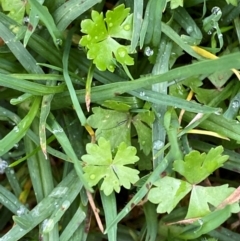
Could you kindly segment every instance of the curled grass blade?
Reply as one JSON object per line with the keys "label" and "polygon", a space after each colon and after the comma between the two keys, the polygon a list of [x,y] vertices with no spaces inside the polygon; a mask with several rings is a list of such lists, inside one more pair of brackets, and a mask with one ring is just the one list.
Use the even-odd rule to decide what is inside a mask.
{"label": "curled grass blade", "polygon": [[27,115],[15,126],[11,132],[7,134],[4,138],[0,140],[0,156],[4,155],[7,152],[17,143],[23,138],[31,124],[38,112],[38,109],[40,105],[41,98],[36,96],[29,111]]}

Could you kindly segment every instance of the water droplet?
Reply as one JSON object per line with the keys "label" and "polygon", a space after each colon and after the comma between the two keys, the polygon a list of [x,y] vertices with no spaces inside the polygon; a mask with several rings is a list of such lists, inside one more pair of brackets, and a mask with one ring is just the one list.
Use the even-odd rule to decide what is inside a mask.
{"label": "water droplet", "polygon": [[212,8],[211,12],[216,15],[222,14],[222,12],[220,8],[216,6]]}
{"label": "water droplet", "polygon": [[212,34],[212,30],[209,30],[207,34],[210,35]]}
{"label": "water droplet", "polygon": [[186,30],[187,33],[190,34],[193,32],[193,27],[192,26],[188,26]]}
{"label": "water droplet", "polygon": [[222,38],[224,36],[221,34],[222,33],[218,34],[218,38]]}
{"label": "water droplet", "polygon": [[62,39],[56,39],[56,45],[62,45]]}
{"label": "water droplet", "polygon": [[56,129],[52,131],[53,134],[58,133],[64,132],[63,131],[63,129],[61,128],[57,129]]}
{"label": "water droplet", "polygon": [[5,173],[5,169],[8,168],[8,164],[7,161],[3,160],[0,158],[0,174],[1,174]]}
{"label": "water droplet", "polygon": [[18,125],[17,127],[16,125],[13,129],[14,131],[18,133],[19,131]]}
{"label": "water droplet", "polygon": [[115,68],[114,65],[109,65],[108,69],[113,72]]}
{"label": "water droplet", "polygon": [[125,57],[127,53],[126,49],[121,47],[122,48],[118,48],[117,53],[121,58],[124,58]]}
{"label": "water droplet", "polygon": [[140,144],[145,145],[146,143],[146,141],[142,141],[142,143]]}
{"label": "water droplet", "polygon": [[161,140],[157,140],[153,142],[153,149],[156,150],[160,150],[164,145],[164,144]]}
{"label": "water droplet", "polygon": [[91,40],[91,36],[89,35],[87,35],[87,40]]}
{"label": "water droplet", "polygon": [[55,188],[49,196],[55,198],[63,197],[66,193],[67,193],[68,189],[67,187],[58,187],[56,188]]}
{"label": "water droplet", "polygon": [[42,230],[44,234],[45,232],[45,234],[50,232],[53,228],[55,224],[53,219],[45,219],[42,224]]}
{"label": "water droplet", "polygon": [[125,24],[127,25],[124,25],[124,28],[123,26],[124,30],[129,31],[130,29],[130,25],[129,24]]}
{"label": "water droplet", "polygon": [[96,41],[98,38],[98,36],[95,36]]}
{"label": "water droplet", "polygon": [[138,94],[142,97],[145,96],[145,92],[143,91],[142,91]]}
{"label": "water droplet", "polygon": [[18,149],[19,145],[19,143],[15,143],[14,146],[14,148]]}
{"label": "water droplet", "polygon": [[240,104],[238,100],[234,100],[232,103],[232,108],[237,109],[240,107]]}
{"label": "water droplet", "polygon": [[91,180],[94,180],[96,176],[93,174],[91,174],[90,177]]}
{"label": "water droplet", "polygon": [[39,15],[35,15],[35,18],[38,19],[39,17]]}
{"label": "water droplet", "polygon": [[66,200],[62,203],[61,208],[63,210],[64,210],[68,209],[71,203],[69,200]]}
{"label": "water droplet", "polygon": [[23,25],[27,24],[28,22],[29,24],[29,17],[27,16],[26,15],[23,19]]}
{"label": "water droplet", "polygon": [[113,23],[109,23],[108,26],[111,27],[113,26]]}
{"label": "water droplet", "polygon": [[202,219],[198,219],[198,223],[202,226],[204,222],[203,221]]}
{"label": "water droplet", "polygon": [[145,55],[148,56],[148,57],[153,55],[154,54],[154,50],[153,50],[148,46],[147,46],[144,51]]}
{"label": "water droplet", "polygon": [[27,209],[23,206],[19,206],[21,207],[17,210],[17,215],[20,216],[24,214],[26,210]]}

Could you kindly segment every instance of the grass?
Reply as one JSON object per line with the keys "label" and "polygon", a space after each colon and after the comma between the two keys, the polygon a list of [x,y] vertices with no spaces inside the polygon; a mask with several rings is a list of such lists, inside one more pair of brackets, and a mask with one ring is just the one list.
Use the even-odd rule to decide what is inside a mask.
{"label": "grass", "polygon": [[[191,0],[175,1],[140,0],[136,1],[60,0],[39,2],[35,0],[25,1],[16,0],[7,4],[1,0],[0,25],[0,241],[33,240],[129,241],[182,240],[239,240],[239,169],[240,115],[239,79],[240,57],[239,51],[240,37],[240,1]],[[100,48],[96,48],[96,56],[92,58],[88,51],[95,42],[84,47],[78,43],[87,33],[81,30],[84,20],[91,19],[93,11],[105,14],[123,3],[129,8],[133,19],[129,18],[131,35],[125,38],[123,27],[118,29],[116,40],[133,60],[133,65],[115,52],[110,54],[111,66],[103,71],[95,61],[97,55],[103,54],[99,61],[105,61],[110,45],[102,53]],[[196,151],[207,155],[222,145],[224,152],[211,159],[213,164],[227,154],[227,161],[213,169],[206,168],[207,178],[191,186],[215,188],[213,194],[221,189],[216,197],[206,194],[198,197],[199,207],[195,209],[189,193],[176,202],[178,193],[174,194],[174,183],[186,181],[187,173],[179,174],[175,169],[176,161],[184,159]],[[172,181],[163,196],[153,203],[147,197],[167,175]],[[108,187],[116,185],[122,186],[119,193],[114,191],[106,196],[102,178],[107,174],[99,172],[101,165],[112,170],[112,179],[106,183]],[[133,183],[127,173],[120,175],[120,170],[127,167],[138,172],[139,180]],[[110,146],[110,153],[102,147],[91,152],[90,148],[96,148],[100,137],[104,137]],[[166,199],[168,212],[157,211],[158,204]],[[113,161],[110,165],[100,162],[108,155],[112,155]],[[97,154],[99,159],[93,164],[84,161]],[[193,177],[199,174],[200,167],[191,169]],[[135,149],[139,162],[130,161]],[[119,149],[122,141],[131,149]],[[101,176],[99,182],[90,185],[95,177]],[[128,157],[123,152],[132,149]],[[94,172],[89,174],[89,165],[93,168]],[[191,216],[187,210],[191,210],[196,216]],[[123,15],[115,13],[118,19]],[[93,33],[98,37],[99,31]]]}

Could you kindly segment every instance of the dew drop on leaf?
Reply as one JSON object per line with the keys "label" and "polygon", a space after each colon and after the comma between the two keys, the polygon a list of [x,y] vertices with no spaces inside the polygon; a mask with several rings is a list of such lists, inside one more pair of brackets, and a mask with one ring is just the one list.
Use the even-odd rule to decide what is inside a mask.
{"label": "dew drop on leaf", "polygon": [[112,27],[113,25],[113,23],[109,23],[109,25],[107,26]]}
{"label": "dew drop on leaf", "polygon": [[145,92],[143,91],[141,91],[139,95],[142,97],[145,96]]}
{"label": "dew drop on leaf", "polygon": [[109,65],[109,68],[107,68],[111,71],[114,71],[114,66],[113,65]]}
{"label": "dew drop on leaf", "polygon": [[91,174],[90,177],[91,180],[94,180],[96,176],[93,174]]}
{"label": "dew drop on leaf", "polygon": [[159,150],[163,147],[164,143],[160,140],[157,140],[153,142],[153,149],[155,150]]}
{"label": "dew drop on leaf", "polygon": [[122,58],[124,58],[126,55],[126,50],[123,48],[119,48],[117,51],[118,55]]}
{"label": "dew drop on leaf", "polygon": [[129,31],[130,29],[130,25],[129,24],[125,24],[127,25],[124,25],[124,28],[123,26],[124,30]]}

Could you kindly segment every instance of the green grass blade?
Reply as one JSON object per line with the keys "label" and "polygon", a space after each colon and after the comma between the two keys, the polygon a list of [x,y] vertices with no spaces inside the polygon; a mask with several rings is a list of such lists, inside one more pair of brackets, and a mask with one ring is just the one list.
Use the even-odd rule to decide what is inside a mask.
{"label": "green grass blade", "polygon": [[13,89],[15,89],[19,91],[28,93],[34,95],[40,95],[53,94],[63,92],[64,88],[65,90],[66,88],[64,84],[57,86],[51,87],[43,85],[29,81],[25,80],[19,80],[18,78],[14,78],[10,76],[6,75],[0,73],[0,85],[6,87]]}
{"label": "green grass blade", "polygon": [[[34,0],[29,0],[31,7],[34,12],[38,14],[38,16],[43,23],[44,23],[48,30],[53,40],[53,41],[57,48],[58,48],[58,46],[62,44],[62,34],[55,24],[54,20],[53,20],[52,16],[49,12],[47,8],[39,3],[38,1]],[[36,14],[35,18],[37,16]]]}
{"label": "green grass blade", "polygon": [[1,185],[0,186],[0,203],[6,207],[13,213],[16,215],[17,215],[20,209],[24,211],[24,212],[27,211],[27,208],[19,201],[17,197],[8,190]]}
{"label": "green grass blade", "polygon": [[133,20],[133,32],[131,42],[131,52],[134,52],[135,48],[137,47],[139,38],[140,36],[140,32],[142,25],[142,21],[143,21],[142,17],[143,13],[143,0],[137,0],[139,1],[134,1],[134,5]]}
{"label": "green grass blade", "polygon": [[151,241],[155,241],[157,236],[158,230],[158,216],[156,210],[156,205],[153,204],[149,202],[146,202],[143,207],[145,218],[146,218],[147,232],[145,240]]}
{"label": "green grass blade", "polygon": [[86,118],[78,101],[75,90],[71,81],[71,79],[68,73],[68,61],[71,44],[71,37],[73,32],[72,29],[69,33],[65,43],[65,46],[63,56],[63,73],[70,95],[74,108],[76,111],[78,117],[83,127],[86,123]]}
{"label": "green grass blade", "polygon": [[80,161],[78,159],[72,147],[70,142],[61,126],[59,125],[52,114],[50,114],[47,121],[48,127],[47,127],[55,136],[58,141],[61,145],[66,154],[70,159],[73,163],[76,171],[85,188],[89,190],[90,191],[92,191],[92,189],[83,177],[83,173]]}
{"label": "green grass blade", "polygon": [[[205,74],[209,74],[219,70],[227,70],[233,68],[239,69],[240,65],[240,54],[237,53],[227,55],[215,60],[207,60],[194,63],[190,65],[177,68],[171,70],[165,73],[158,75],[142,77],[133,81],[125,82],[127,81],[108,84],[102,86],[92,87],[91,94],[92,102],[95,102],[113,98],[118,95],[128,92],[132,90],[136,90],[141,88],[150,86],[157,83],[161,83],[176,80],[177,83],[184,79],[193,76]],[[53,109],[57,108],[59,102],[60,100],[62,104],[62,108],[71,105],[71,102],[68,91],[61,94],[57,95],[56,94],[52,104]],[[78,97],[78,101],[84,104],[84,91],[78,90],[76,93]],[[108,80],[111,82],[113,80]]]}
{"label": "green grass blade", "polygon": [[86,215],[80,205],[72,218],[66,227],[63,231],[61,235],[59,240],[62,241],[66,241],[70,240],[74,232],[78,229],[79,225],[83,222],[86,217]]}
{"label": "green grass blade", "polygon": [[[155,120],[153,124],[152,131],[152,139],[153,143],[152,154],[154,157],[159,150],[157,143],[161,143],[164,144],[165,142],[166,135],[166,131],[163,125],[163,118],[167,109],[167,106],[171,104],[166,104],[158,104],[153,102],[153,103],[152,107],[155,113]],[[163,35],[161,40],[160,43],[156,61],[153,68],[152,73],[153,75],[157,75],[168,71],[169,69],[169,60],[171,55],[172,45],[172,41],[167,38],[166,35]],[[163,93],[165,97],[167,94],[168,87],[167,82],[163,82],[165,83],[159,83],[152,85],[152,90],[156,92],[161,96]],[[164,154],[163,152],[161,156],[160,154],[156,159],[153,159],[153,168],[155,168],[160,162],[163,158]]]}
{"label": "green grass blade", "polygon": [[[106,223],[107,228],[109,224],[115,219],[117,215],[116,200],[115,193],[112,193],[108,196],[107,196],[101,191],[100,190],[100,194],[103,207],[105,215]],[[108,240],[117,240],[117,225],[113,225],[109,230],[107,234],[108,236]]]}
{"label": "green grass blade", "polygon": [[82,1],[76,0],[71,0],[66,2],[57,9],[56,10],[53,15],[55,20],[57,24],[58,29],[62,31],[66,29],[69,24],[71,24],[71,22],[83,13],[88,10],[96,4],[99,3],[99,0],[86,0]]}
{"label": "green grass blade", "polygon": [[7,152],[17,143],[23,138],[31,124],[38,112],[38,110],[40,103],[41,100],[40,97],[36,97],[33,102],[28,114],[21,120],[21,122],[16,125],[11,132],[7,134],[4,138],[0,140],[0,156],[4,155]]}
{"label": "green grass blade", "polygon": [[[40,114],[39,127],[39,133],[40,143],[42,150],[43,153],[46,159],[47,159],[47,153],[46,132],[46,121],[48,116],[50,112],[51,102],[53,98],[53,97],[52,93],[51,95],[44,95],[42,101]],[[48,86],[54,85],[57,83],[55,82],[50,83],[48,80],[47,85]]]}
{"label": "green grass blade", "polygon": [[[36,65],[36,61],[29,52],[25,49],[23,45],[19,40],[15,39],[16,38],[14,34],[2,23],[0,22],[0,35],[5,42],[8,46],[11,51],[15,56],[21,64],[26,70],[27,72],[32,73],[43,73],[42,69],[38,66]],[[0,16],[0,20],[1,20],[1,14]]]}
{"label": "green grass blade", "polygon": [[32,218],[32,222],[29,223],[32,225],[27,228],[29,229],[22,229],[22,227],[17,224],[12,227],[1,239],[4,241],[8,240],[9,241],[14,241],[18,240],[47,218],[56,210],[56,207],[61,208],[61,204],[64,200],[68,200],[71,204],[78,194],[82,187],[82,183],[80,182],[78,177],[73,170],[54,190],[35,207],[32,210],[29,214]]}

